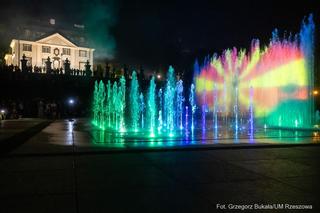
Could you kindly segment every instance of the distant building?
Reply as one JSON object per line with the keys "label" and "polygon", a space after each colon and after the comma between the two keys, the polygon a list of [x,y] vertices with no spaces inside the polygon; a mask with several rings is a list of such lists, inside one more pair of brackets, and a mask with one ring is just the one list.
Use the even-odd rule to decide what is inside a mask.
{"label": "distant building", "polygon": [[70,68],[74,69],[78,69],[85,70],[84,66],[87,61],[87,59],[92,66],[93,64],[93,55],[94,49],[86,47],[82,47],[78,46],[60,34],[59,33],[55,33],[40,39],[36,40],[29,40],[13,39],[10,44],[11,52],[5,55],[5,60],[7,65],[21,66],[20,61],[23,55],[25,55],[28,62],[27,66],[45,67],[45,62],[49,56],[52,63],[52,68],[55,69],[63,68],[63,63],[67,58],[70,62]]}

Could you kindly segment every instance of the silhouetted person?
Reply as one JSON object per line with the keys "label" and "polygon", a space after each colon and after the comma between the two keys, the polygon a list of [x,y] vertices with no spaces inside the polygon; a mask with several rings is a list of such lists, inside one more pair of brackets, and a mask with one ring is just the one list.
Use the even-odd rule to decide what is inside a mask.
{"label": "silhouetted person", "polygon": [[27,62],[28,60],[26,58],[25,54],[23,54],[21,61],[20,59],[21,63],[21,66],[23,74],[24,73],[28,72]]}

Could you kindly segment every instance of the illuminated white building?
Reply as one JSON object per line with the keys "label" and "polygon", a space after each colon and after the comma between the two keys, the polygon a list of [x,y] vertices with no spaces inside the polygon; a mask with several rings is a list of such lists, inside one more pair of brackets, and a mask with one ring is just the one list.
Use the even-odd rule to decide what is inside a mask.
{"label": "illuminated white building", "polygon": [[55,69],[63,68],[64,61],[67,59],[70,61],[70,68],[84,70],[84,66],[87,61],[87,59],[92,66],[93,64],[93,55],[94,49],[85,47],[81,47],[76,45],[69,40],[58,33],[53,34],[39,40],[33,41],[14,39],[10,42],[11,53],[5,55],[5,60],[7,65],[12,65],[21,67],[20,61],[25,54],[27,61],[28,59],[27,65],[30,66],[45,67],[45,62],[49,56],[52,63],[52,68]]}

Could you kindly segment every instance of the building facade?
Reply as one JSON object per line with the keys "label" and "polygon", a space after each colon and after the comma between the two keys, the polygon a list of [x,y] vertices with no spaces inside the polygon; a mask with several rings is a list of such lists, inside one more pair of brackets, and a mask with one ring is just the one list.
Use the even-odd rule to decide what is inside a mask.
{"label": "building facade", "polygon": [[20,61],[25,54],[27,61],[28,59],[27,65],[33,67],[35,66],[43,68],[45,67],[45,63],[48,57],[49,57],[52,63],[52,69],[58,69],[63,68],[65,59],[66,60],[67,58],[70,62],[70,69],[76,69],[83,70],[85,69],[84,65],[88,60],[91,65],[93,65],[93,57],[94,49],[86,47],[81,47],[76,45],[65,37],[58,33],[55,33],[48,36],[38,40],[34,41],[23,40],[17,39],[13,39],[10,44],[11,52],[5,55],[5,60],[7,65],[12,65],[21,67]]}

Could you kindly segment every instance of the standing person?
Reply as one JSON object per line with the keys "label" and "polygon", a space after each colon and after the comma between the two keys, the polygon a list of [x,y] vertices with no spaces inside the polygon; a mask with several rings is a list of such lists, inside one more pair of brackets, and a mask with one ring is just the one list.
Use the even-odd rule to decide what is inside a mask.
{"label": "standing person", "polygon": [[46,103],[45,111],[47,119],[50,119],[51,111],[50,107],[51,105],[49,101]]}
{"label": "standing person", "polygon": [[58,103],[55,105],[57,105],[56,109],[57,115],[57,119],[60,119],[61,117],[61,106],[60,108],[61,104],[60,102],[56,102]]}
{"label": "standing person", "polygon": [[18,105],[18,117],[21,118],[23,117],[24,113],[24,106],[21,100]]}
{"label": "standing person", "polygon": [[44,116],[44,104],[42,100],[40,100],[38,104],[38,116],[39,118],[43,118]]}
{"label": "standing person", "polygon": [[57,113],[57,105],[54,100],[51,104],[51,109],[52,119],[56,119]]}
{"label": "standing person", "polygon": [[17,119],[18,118],[17,111],[16,103],[14,102],[12,102],[11,113],[11,118],[13,119]]}

